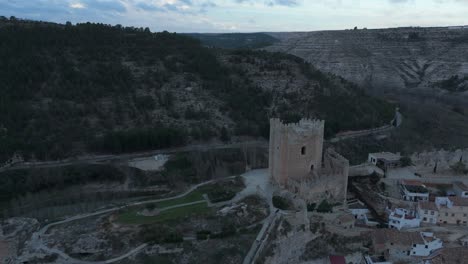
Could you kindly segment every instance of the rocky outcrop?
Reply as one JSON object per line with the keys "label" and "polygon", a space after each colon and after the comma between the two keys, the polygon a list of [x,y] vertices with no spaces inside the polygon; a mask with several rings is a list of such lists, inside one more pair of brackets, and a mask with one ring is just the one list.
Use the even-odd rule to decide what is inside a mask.
{"label": "rocky outcrop", "polygon": [[468,75],[468,29],[430,28],[397,28],[393,29],[361,30],[329,31],[285,33],[270,33],[281,41],[266,49],[273,51],[283,51],[305,59],[322,70],[342,76],[347,79],[366,87],[372,87],[379,90],[401,88],[431,88],[441,81],[446,80],[455,75],[463,76]]}

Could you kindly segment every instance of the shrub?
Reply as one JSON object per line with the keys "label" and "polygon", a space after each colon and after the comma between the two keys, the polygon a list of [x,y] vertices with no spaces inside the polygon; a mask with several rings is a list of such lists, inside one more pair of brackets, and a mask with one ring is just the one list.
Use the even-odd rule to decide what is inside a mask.
{"label": "shrub", "polygon": [[287,210],[289,208],[289,204],[288,202],[285,198],[278,196],[274,196],[273,195],[272,202],[274,206],[275,207],[282,210]]}
{"label": "shrub", "polygon": [[317,212],[322,213],[327,213],[332,212],[333,206],[332,204],[329,204],[327,200],[322,200],[322,201],[317,208]]}
{"label": "shrub", "polygon": [[310,212],[314,211],[316,207],[316,204],[314,203],[311,203],[307,204],[307,210]]}
{"label": "shrub", "polygon": [[210,237],[211,233],[211,231],[207,230],[201,230],[196,233],[196,236],[197,240],[206,240]]}
{"label": "shrub", "polygon": [[404,156],[400,158],[400,162],[402,167],[407,167],[413,165],[411,158],[407,156]]}
{"label": "shrub", "polygon": [[451,169],[456,173],[460,174],[464,173],[462,174],[467,174],[468,172],[468,168],[467,170],[466,164],[465,164],[461,161],[460,161],[455,164],[451,166]]}

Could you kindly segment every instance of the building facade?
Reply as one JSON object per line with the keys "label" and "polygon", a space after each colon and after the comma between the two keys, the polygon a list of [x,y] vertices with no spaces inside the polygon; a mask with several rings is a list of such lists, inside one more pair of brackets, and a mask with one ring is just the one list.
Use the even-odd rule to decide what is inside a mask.
{"label": "building facade", "polygon": [[451,224],[464,225],[468,225],[468,198],[456,197],[436,197],[435,203],[439,211],[438,223],[443,224]]}
{"label": "building facade", "polygon": [[423,223],[435,224],[438,222],[439,212],[438,208],[437,207],[434,202],[424,201],[419,201],[417,209],[419,218],[420,218]]}

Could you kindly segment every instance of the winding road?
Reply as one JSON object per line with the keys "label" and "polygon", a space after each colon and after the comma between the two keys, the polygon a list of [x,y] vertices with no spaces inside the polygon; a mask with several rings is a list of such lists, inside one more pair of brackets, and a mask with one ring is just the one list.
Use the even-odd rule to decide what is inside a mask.
{"label": "winding road", "polygon": [[[147,246],[145,243],[140,245],[134,249],[121,256],[104,261],[85,261],[73,258],[61,250],[56,248],[52,248],[46,245],[42,239],[42,238],[51,227],[90,217],[113,212],[129,207],[165,201],[177,199],[185,196],[200,187],[214,182],[216,180],[211,180],[193,186],[183,193],[175,196],[166,198],[144,201],[130,203],[125,205],[102,210],[91,213],[77,215],[63,220],[48,224],[32,234],[31,239],[25,243],[27,247],[32,254],[28,254],[21,256],[16,260],[21,263],[35,257],[41,250],[51,254],[56,254],[63,258],[67,263],[84,264],[96,264],[111,263],[119,261],[135,254],[139,252]],[[205,200],[201,200],[193,202],[166,207],[160,210],[162,211],[195,204],[206,202]],[[233,178],[237,176],[233,176],[228,178]]]}
{"label": "winding road", "polygon": [[135,158],[151,156],[162,154],[168,154],[180,152],[199,151],[222,149],[231,149],[247,147],[261,147],[268,148],[268,141],[262,140],[258,140],[256,141],[248,141],[225,144],[220,143],[206,144],[196,144],[173,148],[163,149],[148,151],[125,154],[111,155],[104,155],[81,157],[53,161],[31,162],[27,162],[17,163],[13,165],[0,168],[0,172],[25,169],[38,168],[43,168],[62,167],[71,165],[86,164],[96,164],[109,162],[123,160],[127,160]]}

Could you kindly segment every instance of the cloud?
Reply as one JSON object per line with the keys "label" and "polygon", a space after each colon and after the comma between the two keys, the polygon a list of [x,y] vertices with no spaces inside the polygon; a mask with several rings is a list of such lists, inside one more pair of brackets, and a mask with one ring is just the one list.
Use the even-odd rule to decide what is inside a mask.
{"label": "cloud", "polygon": [[267,0],[263,1],[255,0],[234,0],[235,3],[243,4],[244,3],[248,3],[254,5],[252,4],[260,3],[265,4],[263,5],[271,7],[276,6],[284,6],[291,7],[300,5],[299,0]]}
{"label": "cloud", "polygon": [[81,3],[77,2],[78,3],[70,3],[69,7],[73,8],[74,9],[81,9],[85,8],[85,5]]}
{"label": "cloud", "polygon": [[43,20],[63,23],[69,21],[74,23],[91,21],[109,24],[120,24],[130,26],[144,27],[148,26],[154,31],[165,30],[183,32],[219,32],[242,31],[246,32],[265,31],[301,31],[327,29],[343,29],[353,26],[373,28],[380,27],[409,26],[433,26],[466,24],[466,15],[468,11],[468,0],[311,0],[177,0],[0,0],[1,15],[30,19]]}
{"label": "cloud", "polygon": [[274,5],[282,6],[286,6],[290,7],[294,6],[298,6],[299,4],[297,0],[273,0],[275,1],[270,1],[266,4],[269,6],[276,6]]}

